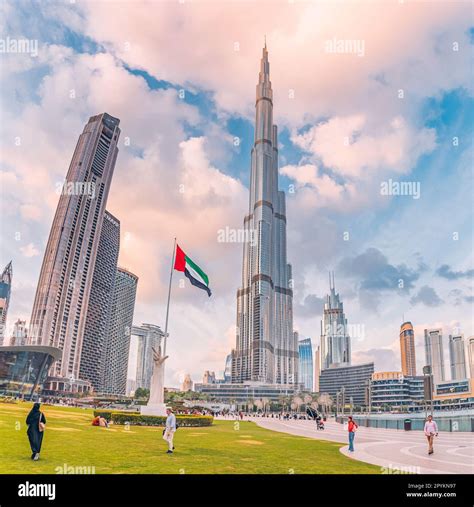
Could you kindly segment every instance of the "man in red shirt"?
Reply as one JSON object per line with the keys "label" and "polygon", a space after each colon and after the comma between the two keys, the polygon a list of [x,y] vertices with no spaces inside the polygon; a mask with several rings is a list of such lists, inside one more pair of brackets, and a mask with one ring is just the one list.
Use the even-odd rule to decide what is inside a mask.
{"label": "man in red shirt", "polygon": [[348,416],[348,422],[349,442],[349,451],[352,452],[354,451],[354,442],[355,432],[358,427],[358,426],[353,420],[352,416]]}

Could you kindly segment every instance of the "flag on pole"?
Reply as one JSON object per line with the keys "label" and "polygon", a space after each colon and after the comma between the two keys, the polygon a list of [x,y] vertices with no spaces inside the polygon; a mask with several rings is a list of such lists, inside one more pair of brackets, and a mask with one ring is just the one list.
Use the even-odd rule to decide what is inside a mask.
{"label": "flag on pole", "polygon": [[206,291],[209,297],[211,296],[211,291],[209,288],[209,279],[205,272],[195,263],[190,259],[178,245],[176,245],[176,251],[174,269],[178,271],[184,272],[185,276],[190,280],[191,284]]}

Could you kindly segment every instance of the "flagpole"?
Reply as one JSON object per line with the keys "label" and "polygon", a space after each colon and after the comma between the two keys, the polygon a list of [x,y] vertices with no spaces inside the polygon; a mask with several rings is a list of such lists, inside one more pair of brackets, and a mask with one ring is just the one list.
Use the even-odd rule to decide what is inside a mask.
{"label": "flagpole", "polygon": [[163,356],[167,355],[166,354],[166,349],[168,333],[168,323],[169,311],[170,301],[172,282],[172,278],[173,274],[175,257],[176,247],[176,238],[175,236],[174,241],[172,260],[170,274],[169,285],[167,305],[164,335],[165,333],[163,351]]}

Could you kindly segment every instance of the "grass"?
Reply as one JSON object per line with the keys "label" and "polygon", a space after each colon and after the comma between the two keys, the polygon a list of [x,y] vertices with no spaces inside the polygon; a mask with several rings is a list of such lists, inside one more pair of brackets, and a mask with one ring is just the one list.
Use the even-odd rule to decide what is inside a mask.
{"label": "grass", "polygon": [[289,435],[264,429],[251,422],[217,421],[210,427],[196,428],[179,428],[174,439],[176,450],[172,455],[166,455],[167,443],[162,441],[162,428],[130,426],[128,430],[123,426],[113,426],[108,429],[91,426],[92,410],[44,406],[43,410],[47,419],[47,424],[40,460],[34,463],[30,458],[31,453],[26,433],[25,419],[31,407],[31,403],[9,404],[0,403],[0,474],[31,473],[58,473],[57,467],[95,467],[95,474],[159,473],[168,474],[289,474],[360,474],[381,473],[379,467],[349,459],[338,451],[342,444]]}

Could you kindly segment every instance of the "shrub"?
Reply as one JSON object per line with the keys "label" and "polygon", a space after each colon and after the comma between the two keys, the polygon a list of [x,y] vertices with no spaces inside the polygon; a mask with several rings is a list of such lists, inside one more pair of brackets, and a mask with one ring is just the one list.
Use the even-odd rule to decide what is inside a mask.
{"label": "shrub", "polygon": [[[144,415],[137,413],[133,413],[105,410],[96,410],[94,413],[94,417],[98,416],[103,417],[108,421],[118,425],[122,425],[127,423],[131,425],[152,426],[165,426],[166,420],[166,416],[158,416]],[[176,420],[178,427],[189,427],[210,426],[213,422],[213,416],[177,415]]]}

